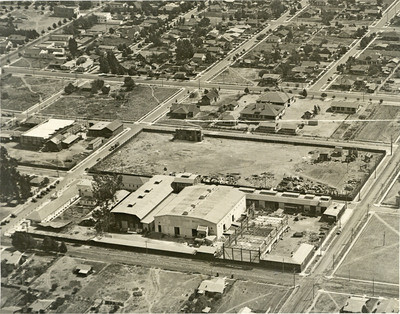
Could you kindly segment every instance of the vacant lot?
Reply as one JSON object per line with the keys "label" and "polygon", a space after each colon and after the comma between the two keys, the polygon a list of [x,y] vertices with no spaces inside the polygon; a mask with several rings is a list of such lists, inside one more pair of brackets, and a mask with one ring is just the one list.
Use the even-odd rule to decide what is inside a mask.
{"label": "vacant lot", "polygon": [[6,109],[18,111],[23,111],[51,96],[51,95],[60,91],[69,81],[66,81],[54,79],[49,79],[37,77],[34,78],[29,76],[14,76],[8,75],[1,79],[1,85],[2,89],[1,98],[2,109]]}
{"label": "vacant lot", "polygon": [[66,312],[73,313],[82,313],[87,309],[88,305],[96,299],[111,300],[124,303],[124,312],[130,313],[134,312],[143,313],[176,313],[180,311],[183,303],[187,300],[189,296],[205,277],[201,275],[194,275],[177,272],[166,271],[159,269],[152,269],[132,266],[112,264],[108,266],[97,276],[93,277],[93,280],[80,291],[78,294],[86,299],[90,299],[89,302],[78,302],[71,305]]}
{"label": "vacant lot", "polygon": [[252,86],[257,85],[256,80],[259,80],[259,73],[261,69],[245,68],[234,68],[230,67],[225,70],[211,81],[214,83],[229,84],[245,85]]}
{"label": "vacant lot", "polygon": [[11,65],[15,67],[20,67],[32,69],[32,74],[34,74],[34,69],[44,69],[48,67],[52,60],[48,59],[40,59],[42,58],[36,59],[38,58],[21,57],[13,63]]}
{"label": "vacant lot", "polygon": [[[248,141],[239,141],[206,137],[202,143],[193,143],[185,141],[171,141],[173,135],[144,132],[122,147],[117,154],[113,154],[98,165],[98,170],[118,171],[122,170],[127,173],[152,175],[164,173],[164,167],[169,172],[187,172],[198,173],[204,176],[219,177],[234,174],[239,185],[249,185],[253,178],[268,173],[268,178],[263,182],[264,186],[275,186],[286,176],[303,176],[307,179],[314,180],[343,191],[349,180],[361,180],[366,174],[359,170],[364,163],[359,157],[356,162],[348,163],[348,171],[345,163],[332,161],[320,163],[314,163],[320,152],[331,152],[331,149],[302,146],[298,146]],[[376,160],[375,154],[370,164]]]}
{"label": "vacant lot", "polygon": [[356,279],[384,282],[399,284],[399,215],[393,214],[379,214],[375,213],[369,221],[366,227],[362,232],[354,245],[346,257],[336,273],[337,276],[348,278],[350,271],[350,277]]}
{"label": "vacant lot", "polygon": [[68,117],[94,118],[111,120],[116,119],[125,120],[137,120],[174,94],[178,90],[173,88],[167,88],[138,85],[130,92],[124,93],[124,99],[118,100],[108,95],[90,95],[90,92],[79,92],[63,97],[50,106],[42,112],[48,114],[60,115]]}
{"label": "vacant lot", "polygon": [[396,196],[398,196],[400,192],[400,175],[386,196],[382,203],[386,205],[396,206]]}
{"label": "vacant lot", "polygon": [[392,137],[393,141],[396,140],[400,133],[400,106],[378,105],[373,111],[369,117],[368,122],[364,122],[360,130],[355,138],[357,140],[361,140],[379,142],[383,142],[390,143]]}
{"label": "vacant lot", "polygon": [[217,305],[212,307],[212,312],[225,313],[236,313],[243,308],[246,307],[250,308],[254,313],[264,313],[266,312],[277,313],[291,291],[291,289],[259,283],[237,280],[228,292],[223,295],[222,298]]}
{"label": "vacant lot", "polygon": [[323,292],[319,292],[317,296],[317,300],[310,310],[311,313],[339,313],[340,309],[345,305],[348,298],[348,296],[347,295],[332,293],[325,291]]}

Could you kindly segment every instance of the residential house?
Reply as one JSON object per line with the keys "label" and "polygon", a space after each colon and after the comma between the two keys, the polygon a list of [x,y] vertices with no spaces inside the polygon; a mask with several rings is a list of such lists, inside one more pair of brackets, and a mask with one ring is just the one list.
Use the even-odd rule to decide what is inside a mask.
{"label": "residential house", "polygon": [[369,312],[367,309],[367,303],[370,299],[369,298],[354,296],[350,296],[347,300],[345,305],[340,309],[340,313],[364,313]]}
{"label": "residential house", "polygon": [[277,133],[279,130],[281,126],[281,124],[276,121],[264,121],[260,122],[256,130],[257,132],[268,133]]}
{"label": "residential house", "polygon": [[201,106],[205,106],[214,104],[218,101],[219,97],[219,93],[218,93],[217,89],[214,88],[210,90],[202,96],[201,100],[199,100],[198,104]]}
{"label": "residential house", "polygon": [[347,91],[351,89],[354,83],[354,80],[352,80],[347,77],[343,76],[336,80],[335,81],[332,85],[333,88],[336,89]]}
{"label": "residential house", "polygon": [[195,53],[192,58],[192,62],[193,61],[197,63],[203,63],[206,59],[206,55],[203,53]]}
{"label": "residential house", "polygon": [[216,124],[222,126],[234,126],[238,124],[238,122],[236,118],[231,114],[233,113],[228,112],[224,112],[220,115],[219,119]]}
{"label": "residential house", "polygon": [[400,32],[396,31],[385,31],[380,34],[381,39],[388,41],[391,41],[400,42]]}
{"label": "residential house", "polygon": [[114,122],[99,122],[89,128],[88,132],[88,136],[97,137],[102,137],[109,138],[122,132],[123,130],[123,125],[120,121],[116,120],[112,121]]}
{"label": "residential house", "polygon": [[299,132],[299,124],[296,122],[288,122],[282,121],[282,122],[278,131],[279,134],[292,135],[297,135]]}
{"label": "residential house", "polygon": [[199,106],[195,104],[173,104],[170,109],[169,116],[174,119],[185,119],[192,118],[197,115],[196,114],[200,112]]}
{"label": "residential house", "polygon": [[335,101],[331,103],[331,107],[330,108],[333,112],[349,114],[353,114],[356,113],[359,107],[359,103],[357,102],[351,102],[339,101]]}
{"label": "residential house", "polygon": [[101,24],[105,24],[112,19],[112,17],[111,13],[107,12],[96,12],[94,15],[96,16],[97,22],[97,23]]}
{"label": "residential house", "polygon": [[279,74],[273,74],[265,73],[267,74],[263,74],[258,85],[261,86],[275,86],[279,85],[282,81],[281,75]]}
{"label": "residential house", "polygon": [[255,121],[262,120],[275,120],[275,121],[279,119],[283,116],[285,111],[285,107],[268,103],[257,103],[259,102],[247,105],[240,113],[240,118],[243,120]]}
{"label": "residential house", "polygon": [[275,105],[283,106],[285,108],[289,106],[294,100],[294,96],[290,96],[290,95],[284,92],[276,91],[272,91],[274,92],[267,92],[261,95],[257,101],[257,103],[264,104],[269,103]]}

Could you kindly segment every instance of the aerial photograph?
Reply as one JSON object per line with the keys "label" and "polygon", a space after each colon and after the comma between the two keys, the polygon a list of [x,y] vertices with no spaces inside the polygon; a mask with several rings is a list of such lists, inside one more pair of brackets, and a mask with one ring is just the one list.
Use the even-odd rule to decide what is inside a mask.
{"label": "aerial photograph", "polygon": [[0,313],[399,313],[400,173],[400,0],[171,0],[1,1],[0,6],[0,241],[1,272]]}

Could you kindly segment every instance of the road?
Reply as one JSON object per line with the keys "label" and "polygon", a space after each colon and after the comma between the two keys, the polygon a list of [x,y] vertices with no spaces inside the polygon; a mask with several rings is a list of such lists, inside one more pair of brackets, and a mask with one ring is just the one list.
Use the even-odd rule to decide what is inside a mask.
{"label": "road", "polygon": [[397,10],[397,6],[400,0],[396,0],[392,5],[387,8],[382,17],[373,27],[370,27],[364,36],[354,43],[352,47],[337,61],[333,63],[330,67],[320,78],[317,82],[310,87],[310,90],[319,92],[322,88],[328,81],[330,77],[334,76],[337,66],[341,64],[345,64],[349,58],[355,55],[360,52],[359,47],[361,41],[363,37],[369,36],[373,33],[382,28],[386,23],[389,18],[389,20],[395,15]]}

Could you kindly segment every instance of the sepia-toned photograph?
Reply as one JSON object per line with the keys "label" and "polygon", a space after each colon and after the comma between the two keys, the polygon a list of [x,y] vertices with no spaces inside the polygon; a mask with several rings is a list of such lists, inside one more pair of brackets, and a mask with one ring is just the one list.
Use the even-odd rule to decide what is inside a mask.
{"label": "sepia-toned photograph", "polygon": [[75,0],[0,1],[0,241],[1,273],[0,313],[307,313],[399,313],[400,173],[400,0]]}

